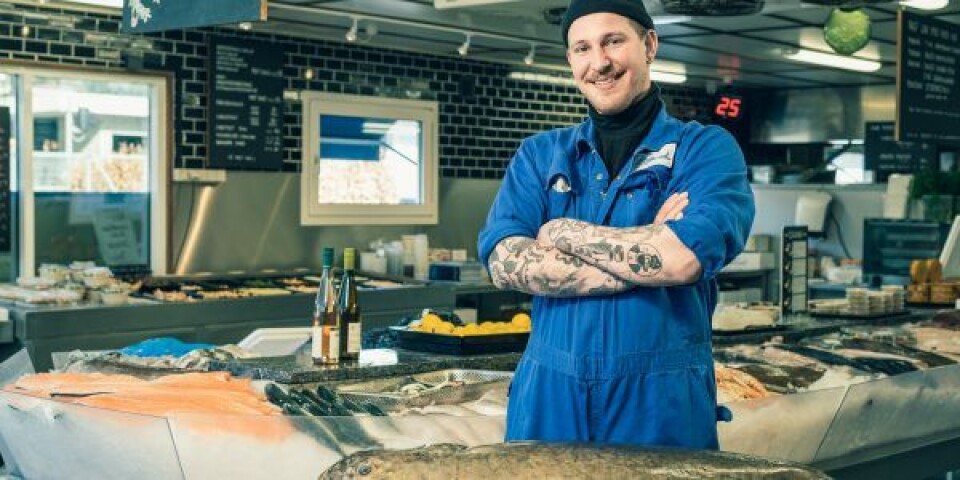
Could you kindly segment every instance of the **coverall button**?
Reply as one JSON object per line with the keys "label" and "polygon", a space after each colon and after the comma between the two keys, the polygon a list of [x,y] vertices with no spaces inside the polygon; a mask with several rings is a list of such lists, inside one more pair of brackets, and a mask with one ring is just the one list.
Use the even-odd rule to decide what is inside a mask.
{"label": "coverall button", "polygon": [[603,179],[603,174],[597,174],[596,176],[596,180],[598,180],[598,181]]}

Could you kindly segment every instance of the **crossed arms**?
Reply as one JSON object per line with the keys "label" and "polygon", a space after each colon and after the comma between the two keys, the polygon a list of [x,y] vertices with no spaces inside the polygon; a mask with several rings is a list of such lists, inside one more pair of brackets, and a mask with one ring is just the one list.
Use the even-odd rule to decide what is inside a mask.
{"label": "crossed arms", "polygon": [[500,288],[508,288],[536,295],[558,297],[611,294],[627,290],[636,286],[663,286],[689,283],[700,277],[701,267],[696,257],[663,222],[670,220],[680,220],[689,201],[686,193],[672,195],[660,209],[652,225],[624,228],[600,226],[578,220],[562,218],[552,220],[542,226],[536,239],[520,236],[507,237],[499,242],[490,256],[488,264],[494,284]]}

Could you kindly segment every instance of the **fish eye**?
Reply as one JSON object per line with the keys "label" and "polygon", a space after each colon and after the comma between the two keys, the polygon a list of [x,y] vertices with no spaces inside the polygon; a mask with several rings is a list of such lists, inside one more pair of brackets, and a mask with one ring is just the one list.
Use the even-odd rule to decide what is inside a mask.
{"label": "fish eye", "polygon": [[357,466],[357,473],[362,476],[364,476],[368,475],[372,472],[373,468],[367,463],[363,463]]}

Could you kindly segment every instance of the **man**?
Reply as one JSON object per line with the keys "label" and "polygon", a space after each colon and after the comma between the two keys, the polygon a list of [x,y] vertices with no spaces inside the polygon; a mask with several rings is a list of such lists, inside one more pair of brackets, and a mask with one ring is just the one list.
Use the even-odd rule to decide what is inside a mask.
{"label": "man", "polygon": [[589,102],[589,119],[576,126],[542,133],[524,140],[512,160],[479,239],[479,252],[497,286],[534,294],[532,335],[510,389],[506,440],[582,441],[717,449],[717,405],[711,346],[711,316],[716,303],[716,273],[742,250],[754,216],[754,204],[741,151],[731,136],[720,128],[680,122],[666,113],[657,86],[650,82],[650,67],[659,46],[654,26],[641,1],[615,0],[573,0],[561,24],[567,57],[579,90]]}

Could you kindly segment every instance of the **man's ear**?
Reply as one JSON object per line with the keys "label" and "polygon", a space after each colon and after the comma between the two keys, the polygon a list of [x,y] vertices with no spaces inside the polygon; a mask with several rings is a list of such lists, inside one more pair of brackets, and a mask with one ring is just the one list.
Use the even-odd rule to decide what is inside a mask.
{"label": "man's ear", "polygon": [[647,64],[652,63],[656,56],[657,51],[659,43],[657,34],[655,30],[649,30],[647,36],[646,34],[645,43],[647,51]]}

